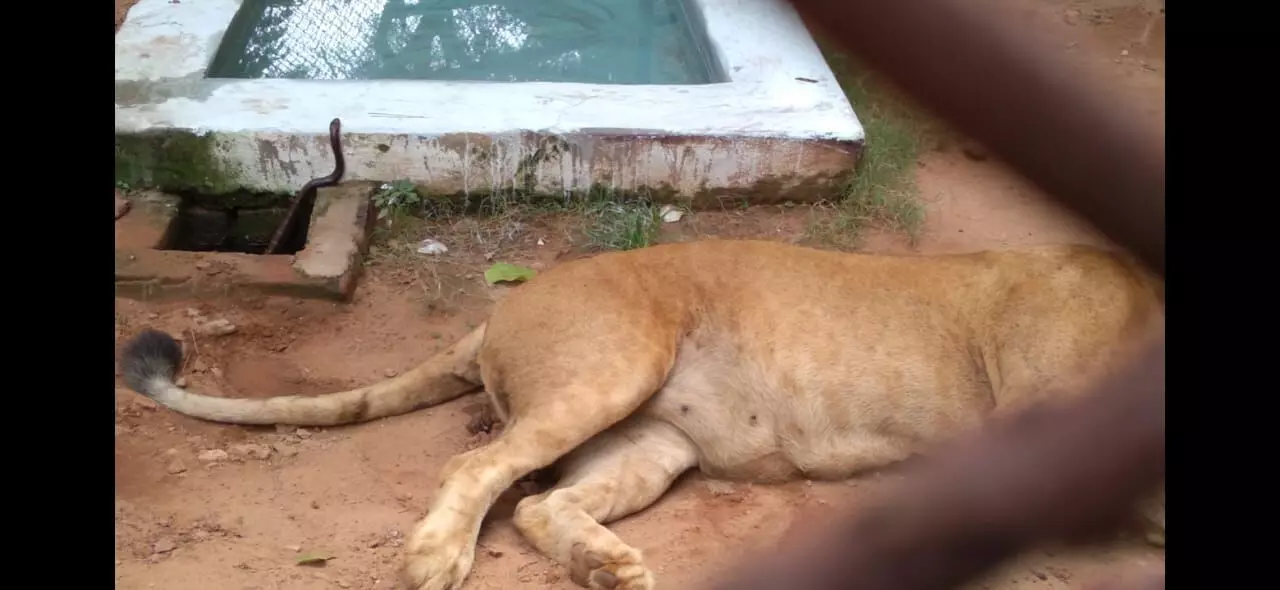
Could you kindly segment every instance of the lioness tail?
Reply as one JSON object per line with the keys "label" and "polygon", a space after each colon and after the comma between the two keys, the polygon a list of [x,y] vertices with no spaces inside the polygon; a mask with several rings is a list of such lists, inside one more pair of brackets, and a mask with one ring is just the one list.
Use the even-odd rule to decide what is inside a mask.
{"label": "lioness tail", "polygon": [[128,387],[179,413],[204,420],[241,424],[319,426],[355,423],[403,413],[448,401],[477,388],[481,384],[463,375],[478,375],[474,367],[486,325],[481,325],[450,348],[402,375],[362,388],[316,396],[283,396],[261,399],[221,398],[188,391],[176,385],[175,380],[182,358],[182,347],[173,337],[163,332],[147,329],[135,336],[124,348],[121,360],[123,377]]}

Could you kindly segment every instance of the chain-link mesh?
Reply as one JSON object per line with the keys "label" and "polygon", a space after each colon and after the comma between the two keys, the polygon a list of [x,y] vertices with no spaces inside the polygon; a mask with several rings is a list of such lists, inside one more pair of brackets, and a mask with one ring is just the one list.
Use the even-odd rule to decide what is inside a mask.
{"label": "chain-link mesh", "polygon": [[[314,79],[348,79],[356,77],[356,70],[361,66],[376,59],[373,41],[387,0],[311,0],[305,2],[291,3],[289,14],[283,18],[285,26],[279,38],[274,60],[265,70],[266,77],[304,77]],[[271,18],[271,11],[285,11],[285,6],[270,6],[266,17]]]}

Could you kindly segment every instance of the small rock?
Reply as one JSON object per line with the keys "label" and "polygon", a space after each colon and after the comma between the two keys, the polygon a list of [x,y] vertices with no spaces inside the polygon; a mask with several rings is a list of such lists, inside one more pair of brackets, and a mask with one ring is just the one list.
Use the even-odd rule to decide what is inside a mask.
{"label": "small rock", "polygon": [[136,408],[152,411],[156,410],[159,406],[158,403],[151,399],[146,397],[138,396],[133,399],[132,403]]}
{"label": "small rock", "polygon": [[304,439],[312,437],[312,432],[304,428],[298,428],[294,434],[300,438]]}
{"label": "small rock", "polygon": [[498,558],[503,556],[505,554],[501,551],[493,548],[486,547],[487,554],[491,557]]}
{"label": "small rock", "polygon": [[344,580],[339,579],[334,582],[339,588],[346,589],[352,587],[349,583]]}
{"label": "small rock", "polygon": [[449,249],[442,243],[433,239],[424,239],[419,245],[416,252],[423,254],[435,255],[447,253]]}
{"label": "small rock", "polygon": [[203,462],[210,463],[228,460],[229,456],[227,452],[219,449],[208,450],[202,451],[197,455],[197,459]]}
{"label": "small rock", "polygon": [[1074,26],[1078,24],[1081,14],[1081,12],[1077,9],[1071,9],[1064,12],[1063,19],[1066,24]]}
{"label": "small rock", "polygon": [[161,316],[157,313],[153,312],[147,314],[148,319],[150,320],[154,320],[159,318]]}
{"label": "small rock", "polygon": [[187,468],[181,460],[175,458],[166,465],[166,471],[170,474],[179,474],[187,471]]}
{"label": "small rock", "polygon": [[162,538],[154,543],[153,548],[154,553],[161,554],[168,553],[176,549],[176,542],[170,538]]}
{"label": "small rock", "polygon": [[660,215],[663,221],[667,223],[672,223],[680,221],[684,215],[683,211],[672,205],[668,204],[663,206],[660,210]]}
{"label": "small rock", "polygon": [[1129,55],[1129,51],[1127,50],[1122,50],[1120,53],[1121,56],[1127,56]]}
{"label": "small rock", "polygon": [[223,372],[219,367],[213,367],[208,370],[215,378],[222,378]]}
{"label": "small rock", "polygon": [[272,451],[270,447],[260,444],[237,444],[230,447],[231,454],[239,458],[248,458],[260,460],[264,460],[268,459]]}
{"label": "small rock", "polygon": [[274,428],[278,434],[293,434],[297,428],[295,426],[283,424],[276,424]]}
{"label": "small rock", "polygon": [[282,444],[276,444],[271,447],[276,453],[286,458],[295,456],[298,454],[298,450],[294,447]]}
{"label": "small rock", "polygon": [[210,535],[210,533],[204,530],[197,530],[192,533],[193,537],[197,540],[202,540],[207,539]]}
{"label": "small rock", "polygon": [[178,387],[185,388],[188,383],[185,377],[180,377],[175,380],[174,384]]}
{"label": "small rock", "polygon": [[398,372],[393,369],[388,369],[384,370],[384,375],[388,378],[393,378],[397,376]]}
{"label": "small rock", "polygon": [[228,335],[235,332],[237,327],[226,319],[217,319],[197,324],[195,331],[200,335],[215,337]]}
{"label": "small rock", "polygon": [[187,308],[185,311],[186,315],[191,318],[196,318],[202,315],[198,309],[194,308]]}
{"label": "small rock", "polygon": [[195,268],[199,270],[203,270],[207,269],[210,265],[208,261],[202,261],[197,261],[194,265]]}

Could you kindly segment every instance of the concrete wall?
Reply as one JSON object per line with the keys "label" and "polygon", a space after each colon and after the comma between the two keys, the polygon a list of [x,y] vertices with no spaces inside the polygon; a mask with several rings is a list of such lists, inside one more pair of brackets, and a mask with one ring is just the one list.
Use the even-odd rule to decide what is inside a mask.
{"label": "concrete wall", "polygon": [[326,134],[330,119],[341,117],[348,180],[410,179],[440,194],[503,190],[563,193],[601,187],[703,201],[736,192],[748,198],[808,200],[830,196],[833,184],[853,167],[864,136],[861,125],[811,38],[789,5],[779,0],[690,0],[701,10],[711,44],[731,82],[692,86],[629,86],[539,83],[473,83],[408,81],[208,80],[202,76],[240,2],[233,0],[205,0],[172,4],[165,0],[141,0],[117,35],[116,99],[117,177],[125,182],[220,192],[241,189],[292,192],[311,178],[330,173],[333,163]]}

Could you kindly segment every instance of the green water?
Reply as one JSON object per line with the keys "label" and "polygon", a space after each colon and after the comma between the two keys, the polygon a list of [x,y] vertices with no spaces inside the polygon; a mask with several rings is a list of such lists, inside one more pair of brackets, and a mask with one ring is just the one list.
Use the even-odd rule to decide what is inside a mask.
{"label": "green water", "polygon": [[330,80],[364,80],[397,79],[513,82],[534,81],[610,84],[702,84],[726,81],[711,55],[699,14],[683,0],[244,0],[206,74],[210,78],[280,78]]}

